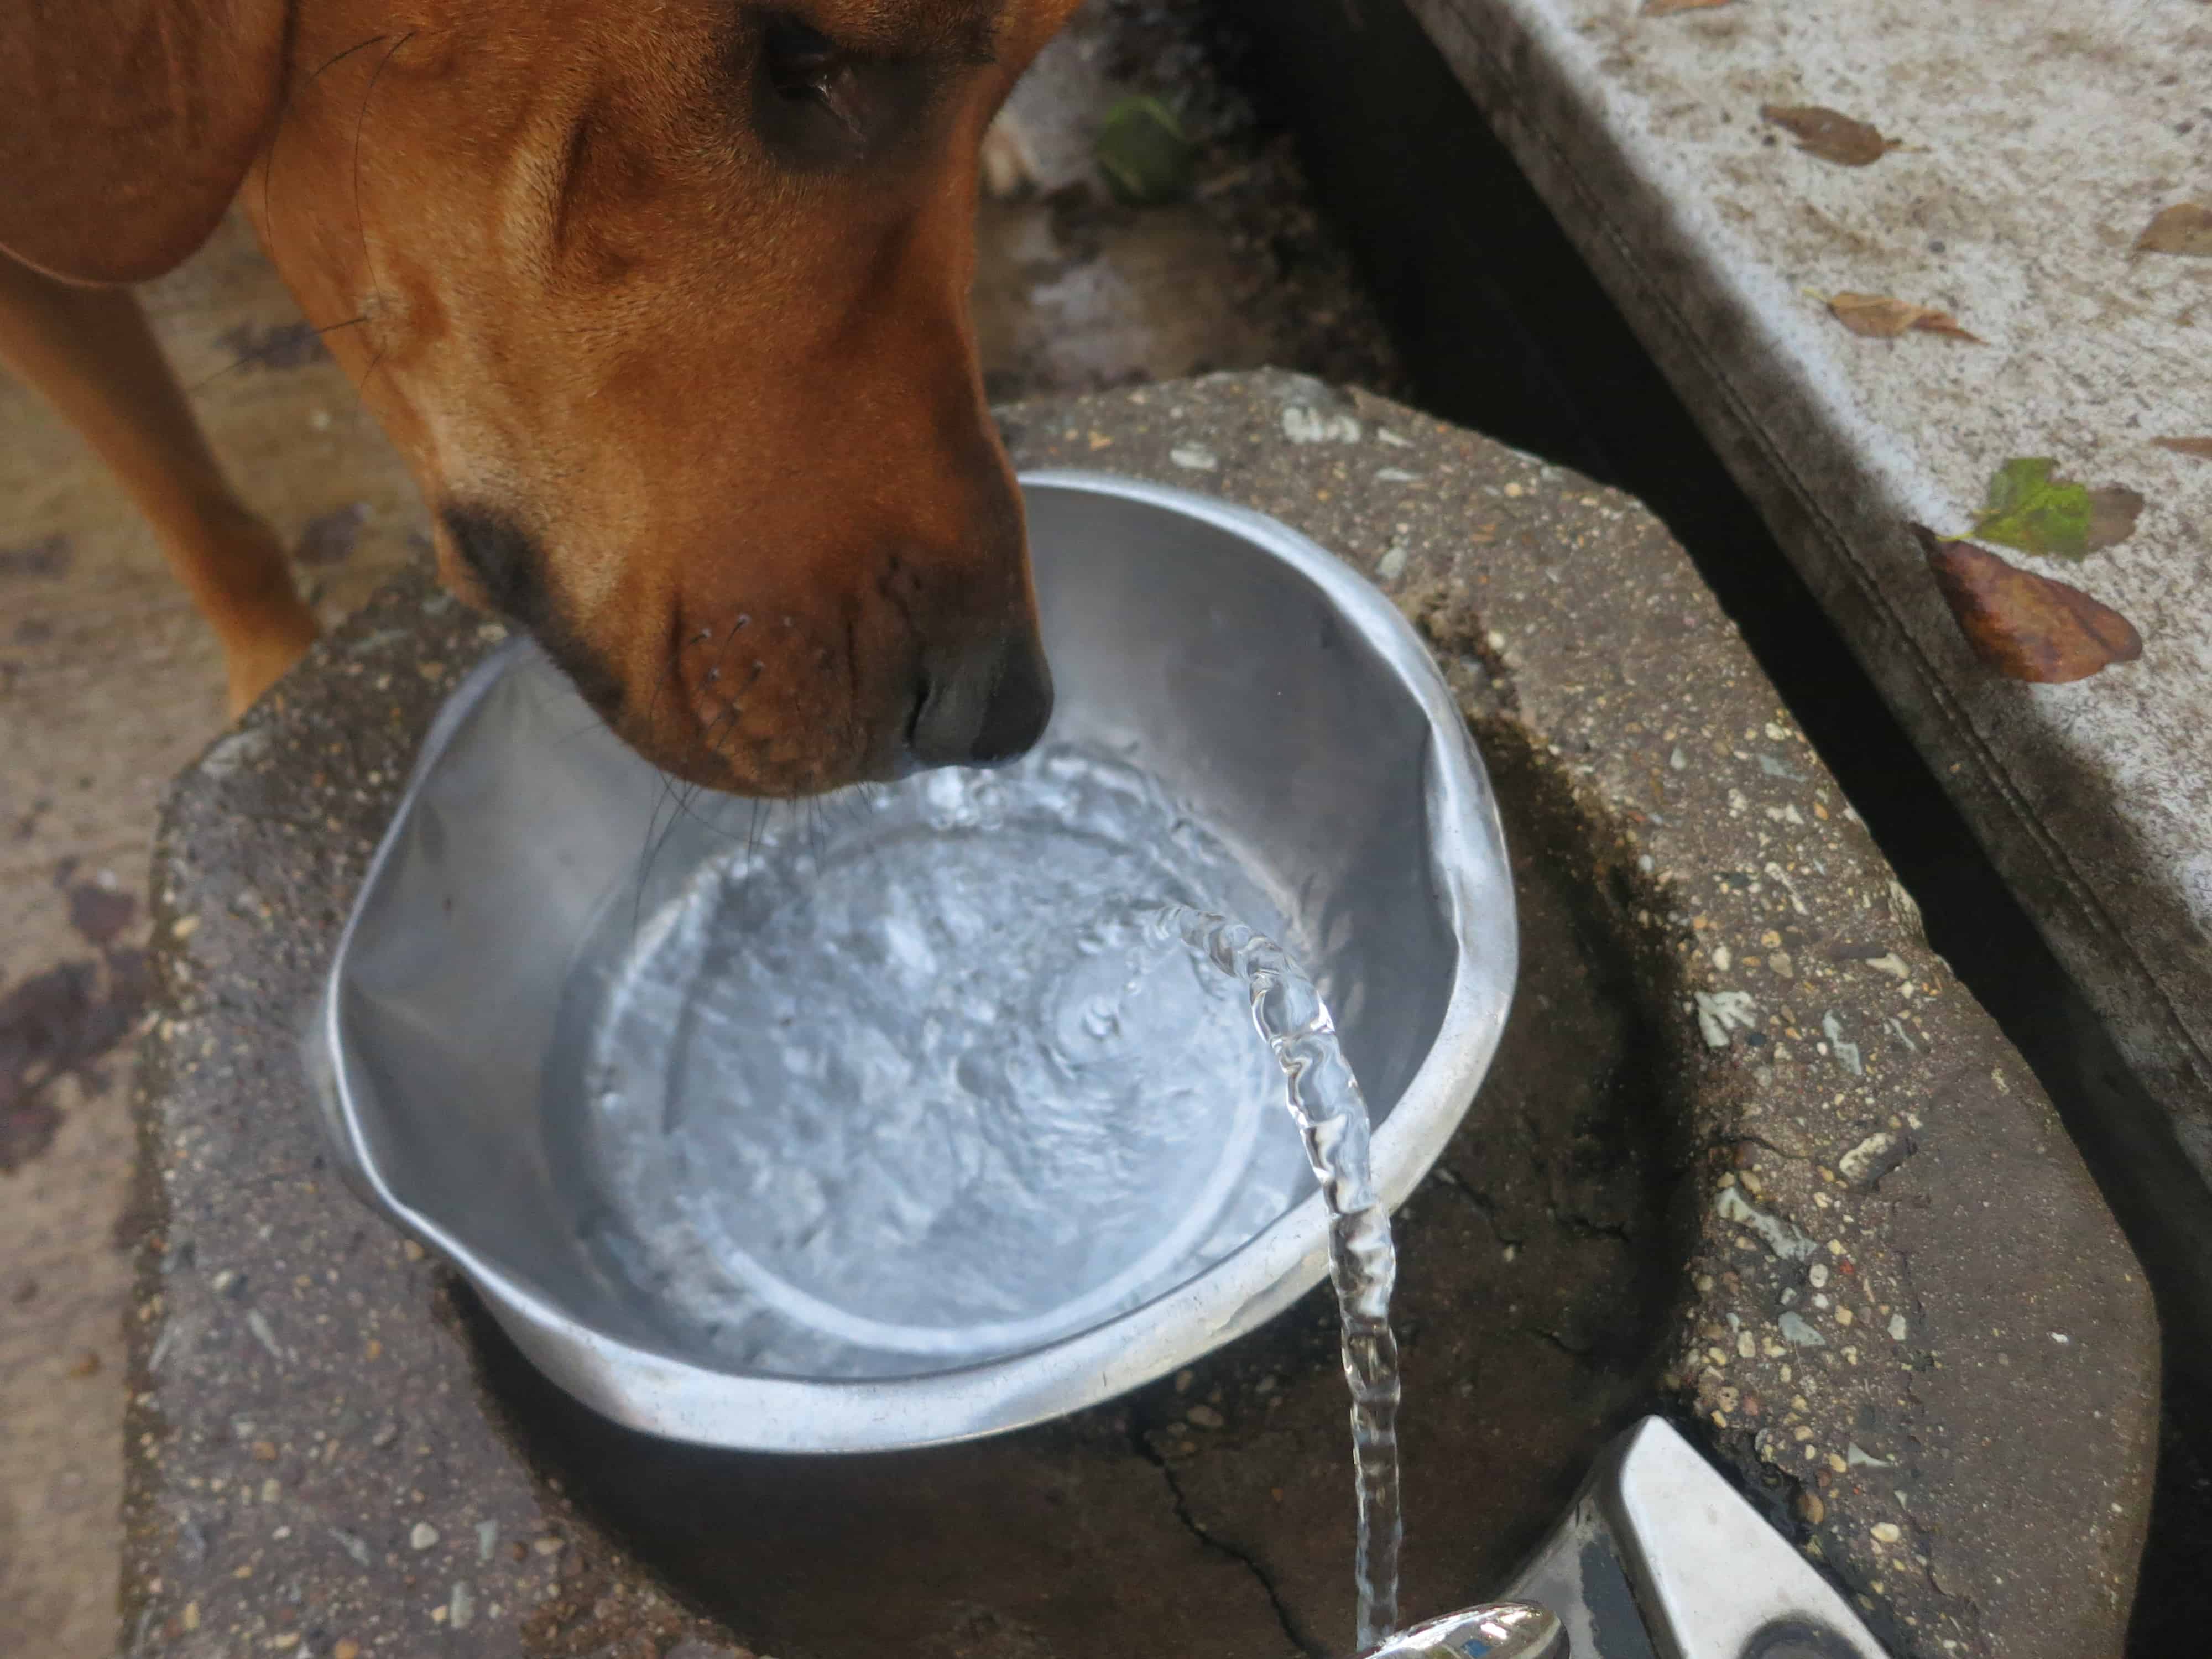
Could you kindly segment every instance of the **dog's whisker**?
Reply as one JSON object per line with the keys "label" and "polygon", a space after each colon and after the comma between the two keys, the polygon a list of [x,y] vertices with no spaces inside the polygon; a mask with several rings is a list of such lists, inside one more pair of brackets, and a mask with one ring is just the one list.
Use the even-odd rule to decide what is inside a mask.
{"label": "dog's whisker", "polygon": [[873,797],[867,793],[872,787],[864,781],[860,781],[829,797],[824,814],[831,817],[836,828],[845,828],[864,820]]}
{"label": "dog's whisker", "polygon": [[[418,31],[410,28],[392,42],[373,71],[357,116],[352,149],[352,188],[357,233],[368,278],[368,297],[364,307],[364,316],[374,316],[383,293],[374,249],[367,234],[362,162],[366,126],[374,93],[384,72],[398,52],[415,38]],[[357,398],[366,404],[368,384],[388,353],[389,343],[380,341],[377,352],[356,389]]]}
{"label": "dog's whisker", "polygon": [[[706,728],[702,735],[700,746],[709,758],[718,752],[720,743],[734,728],[743,712],[739,706],[732,702]],[[709,825],[719,834],[728,834],[717,825]],[[694,800],[699,791],[695,786]]]}
{"label": "dog's whisker", "polygon": [[[658,850],[655,834],[661,803],[657,800],[649,814],[634,890],[632,933],[634,941],[640,928],[644,893]],[[672,657],[665,673],[656,681],[653,696],[647,710],[646,729],[649,732],[657,728],[661,700],[669,684],[677,678],[677,665]],[[665,775],[657,775],[664,799],[667,793],[667,781]]]}
{"label": "dog's whisker", "polygon": [[386,356],[386,348],[380,345],[367,370],[355,387],[356,398],[365,404],[367,388],[369,381]]}
{"label": "dog's whisker", "polygon": [[[696,803],[704,786],[679,782],[663,772],[657,776],[661,793],[648,817],[645,845],[641,850],[633,918],[633,936],[640,922],[642,898],[653,866],[680,823],[687,817],[711,834],[734,842],[737,832],[698,809]],[[743,705],[732,697],[689,742],[696,756],[712,757],[744,714]],[[671,654],[665,672],[657,679],[647,720],[647,730],[659,729],[661,699],[682,690],[682,672],[676,653]],[[749,853],[757,848],[759,833],[759,805],[757,801],[748,837]],[[723,638],[723,651],[750,619],[742,613]],[[688,642],[702,643],[712,638],[712,629],[702,629]],[[719,676],[719,656],[717,669],[709,672],[710,679]]]}
{"label": "dog's whisker", "polygon": [[608,729],[606,722],[594,713],[586,720],[566,730],[556,741],[563,747],[570,746],[597,732],[603,732]]}
{"label": "dog's whisker", "polygon": [[415,36],[416,31],[410,29],[394,41],[374,70],[357,116],[352,156],[353,191],[357,233],[362,246],[372,294],[380,289],[381,284],[375,270],[374,251],[367,236],[363,203],[362,157],[366,125],[375,89],[391,61]]}
{"label": "dog's whisker", "polygon": [[[196,396],[215,380],[256,361],[256,353],[247,351],[240,355],[231,362],[194,382],[185,388],[187,396]],[[315,328],[311,332],[318,338],[366,323],[370,319],[365,313],[343,321]]]}
{"label": "dog's whisker", "polygon": [[[719,680],[730,648],[738,633],[750,624],[750,615],[739,613],[725,635],[712,663],[707,678],[710,681]],[[699,638],[702,643],[711,636],[711,630],[702,629]]]}
{"label": "dog's whisker", "polygon": [[[683,820],[690,811],[683,796],[682,787],[664,776],[661,780],[663,800],[671,809],[665,823],[655,836],[652,825],[659,821],[659,814],[658,803],[648,825],[648,846],[641,867],[636,890],[638,904],[641,904],[643,893],[653,865]],[[636,932],[635,905],[633,934]]]}
{"label": "dog's whisker", "polygon": [[277,122],[262,162],[262,222],[269,234],[274,238],[273,180],[278,149],[288,125],[295,101],[314,88],[326,71],[355,55],[390,38],[382,33],[359,42],[327,59],[295,88],[288,90],[279,111]]}
{"label": "dog's whisker", "polygon": [[[672,780],[664,773],[659,779],[670,817],[655,838],[653,827],[659,823],[658,804],[648,825],[648,848],[642,856],[640,880],[640,892],[653,863],[683,819],[689,818],[711,836],[734,842],[736,833],[698,809],[696,804],[706,786]],[[693,743],[694,752],[711,755],[716,743],[743,711],[732,704]]]}

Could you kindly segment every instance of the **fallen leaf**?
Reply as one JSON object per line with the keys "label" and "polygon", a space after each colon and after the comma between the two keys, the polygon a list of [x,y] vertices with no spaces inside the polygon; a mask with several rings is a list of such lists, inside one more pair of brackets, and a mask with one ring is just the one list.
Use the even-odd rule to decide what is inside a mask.
{"label": "fallen leaf", "polygon": [[2185,202],[2171,206],[2156,214],[2133,246],[2135,253],[2151,252],[2212,258],[2212,209],[2197,202]]}
{"label": "fallen leaf", "polygon": [[2212,462],[2212,436],[2192,437],[2160,438],[2152,441],[2154,445],[2174,453]]}
{"label": "fallen leaf", "polygon": [[2112,486],[2089,491],[2090,513],[2086,550],[2090,552],[2100,551],[2126,539],[2132,533],[2145,503],[2143,496],[2129,488]]}
{"label": "fallen leaf", "polygon": [[1104,114],[1095,145],[1094,156],[1115,197],[1127,205],[1149,206],[1180,200],[1190,193],[1194,181],[1196,148],[1171,110],[1155,97],[1136,96],[1122,100]]}
{"label": "fallen leaf", "polygon": [[1731,3],[1733,0],[1647,0],[1642,10],[1644,15],[1656,17],[1665,16],[1684,11],[1717,8]]}
{"label": "fallen leaf", "polygon": [[2142,502],[2132,491],[2116,489],[2094,492],[2085,486],[2055,476],[2056,462],[2049,458],[2017,458],[2006,461],[1990,482],[1985,506],[1968,534],[2043,556],[2078,559],[2126,538]]}
{"label": "fallen leaf", "polygon": [[1871,164],[1894,149],[1902,147],[1902,141],[1885,137],[1875,126],[1829,108],[1814,106],[1796,106],[1762,105],[1759,111],[1762,119],[1786,129],[1796,139],[1800,149],[1817,157],[1843,166],[1859,167]]}
{"label": "fallen leaf", "polygon": [[2062,684],[2086,678],[2116,663],[2136,660],[2143,648],[2139,633],[2123,616],[2067,583],[2015,568],[1995,554],[1968,543],[1945,539],[1917,524],[1911,526],[1940,588],[1971,648],[1984,663],[2012,679]]}
{"label": "fallen leaf", "polygon": [[1891,297],[1843,292],[1828,298],[1826,302],[1832,313],[1852,332],[1870,337],[1895,338],[1910,331],[1927,331],[1979,343],[1984,343],[1945,312]]}
{"label": "fallen leaf", "polygon": [[2087,488],[2055,477],[2057,462],[2050,458],[2014,458],[2005,462],[1989,483],[1984,507],[1970,533],[2032,553],[2076,558],[2086,554],[2089,513]]}

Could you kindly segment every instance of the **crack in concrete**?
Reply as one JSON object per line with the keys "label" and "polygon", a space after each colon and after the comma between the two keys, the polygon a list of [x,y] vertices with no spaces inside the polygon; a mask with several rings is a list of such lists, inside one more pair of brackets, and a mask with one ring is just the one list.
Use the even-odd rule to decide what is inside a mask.
{"label": "crack in concrete", "polygon": [[1261,1589],[1287,1640],[1307,1659],[1331,1659],[1329,1649],[1304,1632],[1279,1592],[1272,1574],[1255,1556],[1211,1533],[1196,1517],[1171,1464],[1148,1440],[1144,1428],[1132,1420],[1129,1442],[1136,1454],[1159,1471],[1171,1497],[1174,1513],[1184,1527],[1206,1548],[1228,1557],[1247,1569]]}
{"label": "crack in concrete", "polygon": [[1632,1231],[1624,1224],[1601,1221],[1571,1212],[1553,1204],[1549,1211],[1552,1220],[1563,1231],[1571,1237],[1584,1239],[1604,1239],[1624,1244],[1633,1243]]}
{"label": "crack in concrete", "polygon": [[[1575,1212],[1554,1202],[1546,1205],[1547,1217],[1559,1231],[1575,1239],[1603,1239],[1624,1244],[1634,1243],[1633,1230],[1625,1224],[1604,1221]],[[1497,1201],[1449,1169],[1440,1164],[1433,1173],[1440,1184],[1457,1194],[1483,1218],[1495,1239],[1502,1245],[1519,1249],[1528,1242],[1526,1237],[1508,1234],[1498,1222]]]}
{"label": "crack in concrete", "polygon": [[1754,1133],[1736,1129],[1724,1136],[1709,1139],[1692,1152],[1680,1167],[1684,1174],[1715,1152],[1732,1152],[1744,1145],[1755,1146],[1786,1162],[1808,1164],[1814,1161],[1810,1155],[1789,1152]]}
{"label": "crack in concrete", "polygon": [[[1941,1598],[1966,1610],[1963,1618],[1946,1607],[1946,1613],[1962,1626],[1961,1636],[1984,1628],[1979,1599],[1969,1593],[1952,1589],[1943,1582],[1937,1563],[1948,1541],[1927,1524],[1921,1513],[1907,1506],[1904,1513],[1914,1542],[1913,1554],[1929,1588]],[[1911,1409],[1898,1427],[1902,1446],[1921,1449],[1906,1473],[1916,1492],[1941,1479],[1929,1469],[1930,1440],[1923,1429],[1929,1406],[1913,1380],[1919,1367],[1910,1364],[1904,1370],[1901,1393]],[[1894,1270],[1899,1291],[1893,1305],[1908,1311],[1912,1335],[1918,1339],[1917,1352],[1932,1358],[1927,1310],[1916,1282],[1912,1252],[1901,1247],[1894,1251]]]}
{"label": "crack in concrete", "polygon": [[1500,1245],[1518,1248],[1526,1242],[1523,1238],[1510,1236],[1500,1227],[1495,1200],[1470,1184],[1449,1167],[1439,1164],[1434,1171],[1438,1182],[1457,1194],[1483,1218],[1493,1237]]}
{"label": "crack in concrete", "polygon": [[1588,1346],[1577,1346],[1554,1331],[1540,1326],[1525,1325],[1519,1328],[1523,1334],[1543,1342],[1581,1364],[1589,1364],[1593,1350]]}

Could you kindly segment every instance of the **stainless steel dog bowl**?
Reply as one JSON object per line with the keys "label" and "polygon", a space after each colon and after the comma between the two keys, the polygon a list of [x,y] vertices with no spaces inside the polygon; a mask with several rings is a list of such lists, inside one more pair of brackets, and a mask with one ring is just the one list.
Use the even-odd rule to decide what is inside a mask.
{"label": "stainless steel dog bowl", "polygon": [[[460,686],[434,725],[340,945],[309,1054],[339,1160],[370,1201],[453,1261],[534,1364],[575,1396],[618,1422],[682,1442],[781,1452],[862,1451],[950,1441],[1000,1431],[1103,1401],[1254,1329],[1325,1277],[1325,1213],[1310,1185],[1194,1276],[1078,1329],[975,1352],[871,1353],[866,1375],[750,1369],[680,1335],[595,1250],[586,1172],[547,1127],[577,1087],[580,993],[617,971],[605,958],[743,831],[750,803],[710,800],[674,815],[663,778],[611,737],[532,646],[500,649]],[[1505,854],[1489,787],[1454,703],[1413,631],[1381,595],[1325,551],[1273,520],[1199,495],[1109,477],[1056,471],[1024,479],[1046,641],[1059,693],[1049,738],[1104,744],[1145,772],[1231,852],[1326,995],[1375,1115],[1376,1185],[1393,1206],[1410,1194],[1466,1111],[1497,1046],[1516,971],[1516,931]]]}

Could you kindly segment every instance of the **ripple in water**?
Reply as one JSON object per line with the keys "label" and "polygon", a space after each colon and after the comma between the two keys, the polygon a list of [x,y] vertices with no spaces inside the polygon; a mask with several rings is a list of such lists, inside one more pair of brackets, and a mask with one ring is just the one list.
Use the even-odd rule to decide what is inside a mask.
{"label": "ripple in water", "polygon": [[939,772],[845,802],[825,821],[708,860],[677,900],[645,921],[598,1014],[578,1121],[551,1125],[598,1190],[596,1250],[656,1314],[738,1367],[798,1376],[908,1375],[972,1363],[1051,1342],[1165,1292],[1244,1243],[1312,1188],[1296,1139],[1280,1125],[1281,1079],[1231,983],[1146,921],[1163,900],[1281,920],[1233,856],[1139,771],[1097,750],[1053,744],[1001,773]]}

